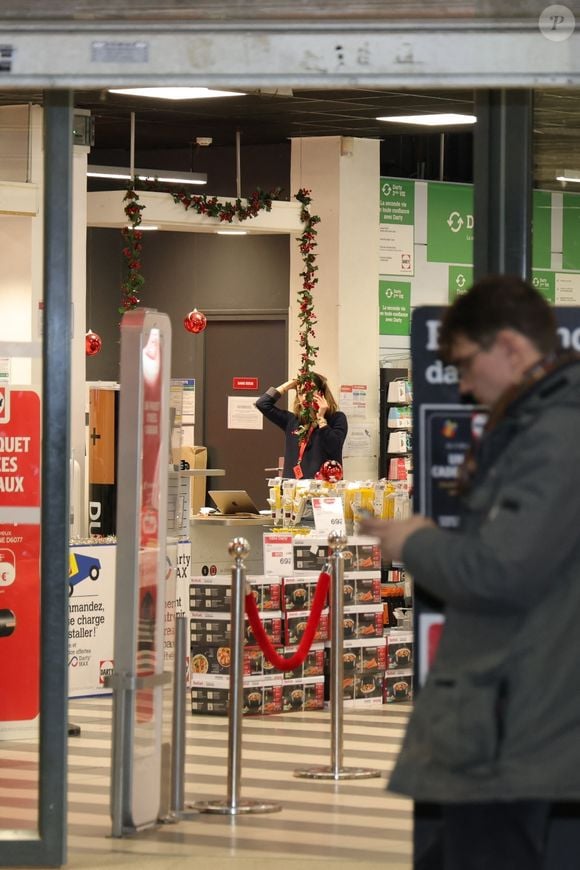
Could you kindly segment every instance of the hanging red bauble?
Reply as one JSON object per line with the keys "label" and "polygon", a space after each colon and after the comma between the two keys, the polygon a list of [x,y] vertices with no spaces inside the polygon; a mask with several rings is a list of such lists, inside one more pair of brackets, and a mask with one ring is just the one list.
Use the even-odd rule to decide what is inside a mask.
{"label": "hanging red bauble", "polygon": [[196,334],[201,332],[206,328],[207,320],[206,316],[195,308],[184,318],[184,326],[187,331]]}
{"label": "hanging red bauble", "polygon": [[87,356],[92,356],[98,354],[102,348],[102,340],[98,334],[89,329],[85,336],[85,348]]}
{"label": "hanging red bauble", "polygon": [[335,460],[327,460],[322,465],[318,474],[320,474],[320,478],[329,482],[335,482],[343,479],[343,470],[341,464]]}

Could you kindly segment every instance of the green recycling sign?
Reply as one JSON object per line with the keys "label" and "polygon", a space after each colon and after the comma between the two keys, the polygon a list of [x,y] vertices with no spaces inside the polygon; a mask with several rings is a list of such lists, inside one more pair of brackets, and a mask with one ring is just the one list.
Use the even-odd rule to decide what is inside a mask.
{"label": "green recycling sign", "polygon": [[469,264],[473,263],[473,234],[474,228],[473,189],[472,185],[457,185],[438,182],[429,182],[427,192],[427,261],[434,262]]}
{"label": "green recycling sign", "polygon": [[448,300],[451,305],[457,296],[464,294],[469,290],[473,283],[473,266],[448,266]]}

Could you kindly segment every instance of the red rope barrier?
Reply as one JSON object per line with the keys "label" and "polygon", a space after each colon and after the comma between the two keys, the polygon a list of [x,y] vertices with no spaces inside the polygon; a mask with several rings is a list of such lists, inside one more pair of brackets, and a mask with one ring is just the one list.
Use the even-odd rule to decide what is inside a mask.
{"label": "red rope barrier", "polygon": [[303,663],[314,639],[320,621],[321,613],[325,603],[330,583],[330,574],[322,571],[319,578],[306,628],[295,653],[287,658],[278,654],[275,649],[262,624],[255,600],[253,595],[249,594],[245,596],[245,607],[252,630],[260,647],[266,658],[272,665],[280,670],[292,670]]}

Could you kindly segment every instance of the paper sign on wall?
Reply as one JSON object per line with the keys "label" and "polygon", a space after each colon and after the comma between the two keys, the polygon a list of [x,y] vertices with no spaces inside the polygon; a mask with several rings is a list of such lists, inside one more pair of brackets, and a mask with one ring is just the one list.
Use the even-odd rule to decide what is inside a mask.
{"label": "paper sign on wall", "polygon": [[238,429],[259,430],[263,429],[263,416],[255,406],[256,399],[252,397],[228,396],[228,429]]}

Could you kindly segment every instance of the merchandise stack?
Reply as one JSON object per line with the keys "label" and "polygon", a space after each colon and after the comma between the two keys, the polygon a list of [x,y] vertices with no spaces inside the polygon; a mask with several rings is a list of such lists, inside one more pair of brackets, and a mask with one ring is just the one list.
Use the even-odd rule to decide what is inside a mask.
{"label": "merchandise stack", "polygon": [[[383,606],[381,602],[381,560],[379,546],[362,537],[351,537],[343,553],[344,565],[344,616],[343,620],[344,666],[343,693],[345,708],[383,703],[383,682],[386,669],[386,643],[383,633]],[[308,582],[314,587],[329,553],[328,545],[321,538],[295,538],[293,545],[293,577],[285,576],[283,580],[283,590],[300,588]],[[330,649],[332,642],[331,637],[325,644],[326,700],[329,696]]]}
{"label": "merchandise stack", "polygon": [[[231,578],[228,574],[202,577],[193,577],[189,587],[190,629],[191,654],[190,665],[191,708],[193,713],[206,713],[227,714],[228,710],[231,652],[230,647],[231,614]],[[245,626],[243,695],[243,714],[269,714],[283,712],[283,676],[270,665],[257,645],[250,625],[246,617]],[[247,578],[256,601],[265,630],[278,653],[283,653],[280,579],[274,576],[248,576]]]}

